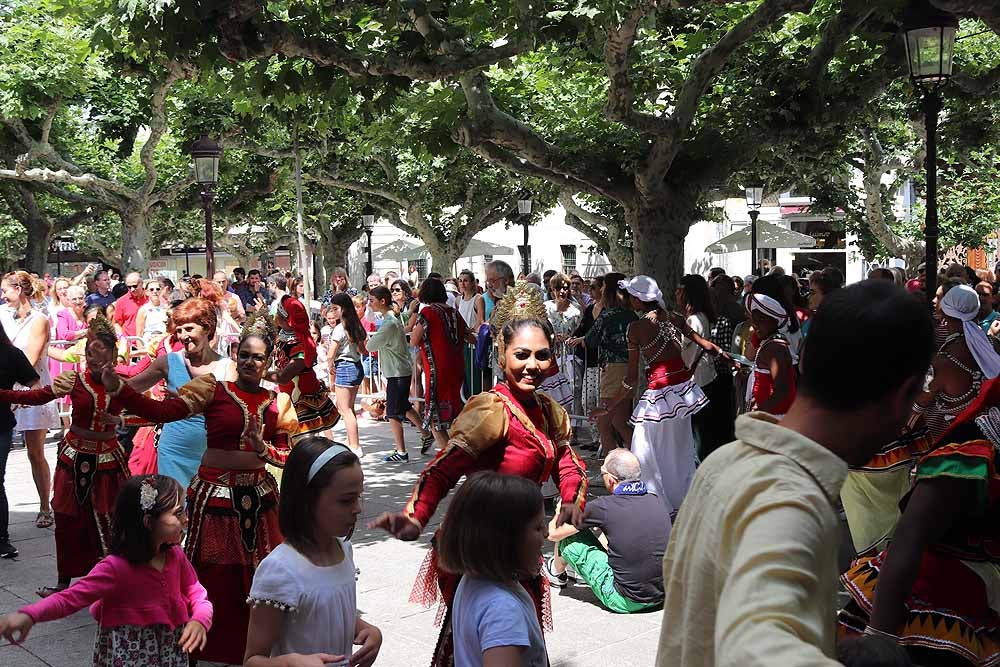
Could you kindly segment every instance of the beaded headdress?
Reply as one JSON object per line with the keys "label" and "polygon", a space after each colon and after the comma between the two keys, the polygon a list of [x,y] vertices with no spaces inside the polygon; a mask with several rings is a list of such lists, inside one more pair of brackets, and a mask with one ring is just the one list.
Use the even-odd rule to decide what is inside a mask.
{"label": "beaded headdress", "polygon": [[489,323],[494,330],[498,356],[501,361],[504,357],[504,343],[501,331],[507,323],[519,320],[534,320],[543,324],[549,320],[540,289],[535,284],[521,282],[508,289],[502,299],[494,308]]}
{"label": "beaded headdress", "polygon": [[273,344],[276,337],[276,329],[274,324],[270,317],[263,308],[258,308],[249,315],[244,323],[240,333],[240,342],[251,336],[257,337],[269,341]]}
{"label": "beaded headdress", "polygon": [[88,333],[91,335],[107,335],[117,339],[117,333],[112,324],[103,313],[98,312],[88,323]]}
{"label": "beaded headdress", "polygon": [[496,331],[500,330],[509,322],[521,319],[532,319],[544,322],[549,320],[539,288],[531,283],[521,282],[506,291],[505,295],[495,307],[490,318],[490,324]]}

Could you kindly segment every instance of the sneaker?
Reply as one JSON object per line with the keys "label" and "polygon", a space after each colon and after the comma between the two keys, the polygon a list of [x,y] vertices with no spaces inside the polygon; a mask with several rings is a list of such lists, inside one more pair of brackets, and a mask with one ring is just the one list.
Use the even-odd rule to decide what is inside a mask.
{"label": "sneaker", "polygon": [[429,450],[434,446],[435,440],[433,434],[429,433],[426,435],[421,437],[421,447],[420,451],[421,455],[426,455]]}
{"label": "sneaker", "polygon": [[407,452],[400,452],[396,451],[391,454],[384,457],[383,460],[385,462],[408,462],[409,458]]}
{"label": "sneaker", "polygon": [[19,553],[17,548],[12,545],[9,541],[5,540],[0,542],[0,558],[9,559],[17,557]]}
{"label": "sneaker", "polygon": [[543,570],[546,578],[552,587],[561,588],[567,586],[569,577],[565,571],[557,574],[554,569],[554,556],[546,558],[543,565]]}

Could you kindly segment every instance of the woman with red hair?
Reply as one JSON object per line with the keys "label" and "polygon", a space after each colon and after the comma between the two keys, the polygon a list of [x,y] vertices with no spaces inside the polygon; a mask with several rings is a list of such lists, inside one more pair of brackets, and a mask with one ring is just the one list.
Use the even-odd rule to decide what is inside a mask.
{"label": "woman with red hair", "polygon": [[[171,316],[174,327],[174,335],[182,346],[181,351],[169,353],[156,359],[146,370],[129,380],[129,386],[139,392],[143,392],[164,380],[168,389],[174,393],[193,378],[211,375],[217,380],[223,381],[235,379],[235,365],[229,357],[224,357],[210,346],[218,325],[217,305],[208,299],[197,297],[185,301],[173,309]],[[205,421],[203,415],[193,415],[185,419],[163,425],[157,440],[157,473],[175,478],[186,489],[197,471],[207,446]]]}
{"label": "woman with red hair", "polygon": [[276,370],[268,373],[266,379],[278,385],[279,391],[289,395],[295,408],[299,425],[297,433],[293,435],[296,440],[312,435],[319,435],[336,424],[340,415],[329,395],[328,387],[318,379],[314,370],[318,354],[316,344],[311,335],[308,314],[302,302],[291,294],[282,296],[277,306],[275,322],[279,329],[275,361]]}

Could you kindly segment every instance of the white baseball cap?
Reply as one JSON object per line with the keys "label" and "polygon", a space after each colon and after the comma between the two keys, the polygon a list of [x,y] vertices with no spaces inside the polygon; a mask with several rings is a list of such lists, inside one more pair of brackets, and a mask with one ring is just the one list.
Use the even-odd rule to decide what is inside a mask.
{"label": "white baseball cap", "polygon": [[657,302],[660,307],[666,310],[666,306],[664,301],[662,292],[654,278],[643,275],[638,275],[630,279],[620,280],[618,283],[618,287],[625,290],[631,295],[644,302]]}

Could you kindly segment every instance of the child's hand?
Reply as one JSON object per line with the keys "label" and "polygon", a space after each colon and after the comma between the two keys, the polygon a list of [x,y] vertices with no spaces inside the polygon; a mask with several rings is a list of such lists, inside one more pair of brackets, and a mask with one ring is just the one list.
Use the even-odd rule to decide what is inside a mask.
{"label": "child's hand", "polygon": [[[30,616],[20,612],[15,612],[0,618],[0,634],[12,644],[17,644],[22,642],[27,638],[28,634],[34,623]],[[15,640],[15,633],[19,636]]]}
{"label": "child's hand", "polygon": [[189,653],[204,648],[207,640],[207,630],[199,621],[191,620],[185,626],[178,643],[183,651]]}
{"label": "child's hand", "polygon": [[293,654],[289,654],[282,656],[284,663],[290,667],[324,667],[329,664],[339,663],[344,660],[344,656],[340,656],[324,653],[309,654],[311,655]]}
{"label": "child's hand", "polygon": [[372,624],[364,623],[359,620],[358,624],[360,628],[353,640],[353,643],[362,647],[351,656],[350,663],[352,667],[368,667],[374,663],[380,649],[382,641],[382,636],[380,630]]}

